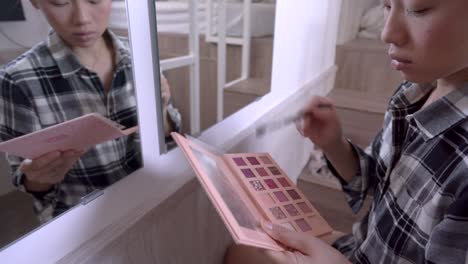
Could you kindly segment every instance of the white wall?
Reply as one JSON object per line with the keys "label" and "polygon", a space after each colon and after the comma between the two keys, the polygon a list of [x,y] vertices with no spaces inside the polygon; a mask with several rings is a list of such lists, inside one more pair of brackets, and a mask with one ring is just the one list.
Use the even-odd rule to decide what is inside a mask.
{"label": "white wall", "polygon": [[[47,22],[40,12],[34,8],[31,4],[29,0],[21,0],[23,7],[25,13],[26,21],[10,22],[0,22],[0,30],[15,42],[16,42],[23,46],[30,47],[43,40],[46,38],[49,27]],[[6,50],[17,49],[19,46],[6,38],[0,33],[0,52]]]}

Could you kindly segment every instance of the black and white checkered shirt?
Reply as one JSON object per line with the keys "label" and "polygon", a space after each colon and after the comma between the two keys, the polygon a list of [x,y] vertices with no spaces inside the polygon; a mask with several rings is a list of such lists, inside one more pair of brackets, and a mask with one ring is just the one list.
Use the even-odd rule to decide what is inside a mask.
{"label": "black and white checkered shirt", "polygon": [[367,194],[373,194],[373,203],[369,213],[364,220],[353,227],[353,235],[343,237],[333,245],[350,258],[353,263],[454,263],[461,264],[468,262],[468,84],[461,87],[422,109],[421,108],[434,87],[430,85],[419,85],[406,82],[401,85],[391,100],[385,116],[383,128],[369,149],[364,151],[354,146],[360,160],[360,172],[352,181],[347,184],[341,180],[350,206],[356,213],[361,207]]}
{"label": "black and white checkered shirt", "polygon": [[[97,74],[83,67],[55,32],[51,32],[46,40],[5,66],[0,72],[0,140],[4,141],[78,117],[88,113],[98,113],[126,127],[137,126],[136,101],[133,80],[131,58],[128,48],[111,32],[107,31],[113,43],[116,54],[116,62],[111,89],[106,94]],[[101,189],[121,179],[141,166],[140,147],[138,133],[132,135],[100,144],[86,152],[71,169],[61,183],[55,185],[49,192],[32,194],[34,198],[34,207],[41,221],[45,221],[65,211],[79,202],[81,197],[96,189]],[[17,169],[23,159],[13,156],[6,156],[12,169],[12,182],[24,191],[23,176]]]}

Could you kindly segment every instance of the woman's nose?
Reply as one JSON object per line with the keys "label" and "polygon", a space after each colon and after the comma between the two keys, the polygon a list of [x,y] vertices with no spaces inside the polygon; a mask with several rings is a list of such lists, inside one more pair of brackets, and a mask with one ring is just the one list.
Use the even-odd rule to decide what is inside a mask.
{"label": "woman's nose", "polygon": [[407,30],[407,26],[404,14],[398,12],[398,10],[391,10],[386,14],[385,21],[385,25],[382,31],[381,36],[381,40],[388,44],[392,44],[398,46],[403,46],[406,42],[408,38]]}
{"label": "woman's nose", "polygon": [[86,5],[82,3],[79,3],[82,1],[75,1],[77,2],[75,6],[74,5],[73,20],[74,24],[78,25],[82,25],[87,24],[90,22],[91,18],[89,11]]}

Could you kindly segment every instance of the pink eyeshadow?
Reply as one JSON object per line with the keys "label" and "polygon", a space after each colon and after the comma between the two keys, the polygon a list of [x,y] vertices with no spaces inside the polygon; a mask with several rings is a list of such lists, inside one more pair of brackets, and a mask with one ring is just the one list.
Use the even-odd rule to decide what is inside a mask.
{"label": "pink eyeshadow", "polygon": [[291,204],[288,204],[284,206],[286,210],[291,216],[295,216],[299,215],[299,211],[295,208],[295,206]]}
{"label": "pink eyeshadow", "polygon": [[256,168],[256,170],[260,176],[265,177],[263,176],[268,176],[268,172],[263,168]]}
{"label": "pink eyeshadow", "polygon": [[299,207],[305,214],[310,213],[312,212],[311,208],[304,202],[299,202],[301,203],[297,203],[297,204]]}
{"label": "pink eyeshadow", "polygon": [[255,181],[250,181],[250,182],[252,186],[256,191],[260,191],[265,190],[264,186],[262,184],[259,180],[253,180]]}
{"label": "pink eyeshadow", "polygon": [[253,172],[249,169],[243,169],[241,170],[245,177],[248,178],[254,178],[255,176]]}
{"label": "pink eyeshadow", "polygon": [[283,213],[283,212],[280,207],[272,207],[274,208],[270,208],[270,210],[273,215],[276,219],[284,219],[288,217]]}
{"label": "pink eyeshadow", "polygon": [[284,178],[279,178],[278,181],[283,187],[290,187],[290,185],[288,181]]}
{"label": "pink eyeshadow", "polygon": [[266,156],[260,156],[260,160],[265,164],[272,164],[272,161]]}
{"label": "pink eyeshadow", "polygon": [[274,204],[275,206],[275,201],[273,199],[270,195],[271,194],[266,193],[262,193],[260,194],[259,195],[260,199],[262,200],[264,204],[265,204],[269,207],[273,206]]}
{"label": "pink eyeshadow", "polygon": [[283,202],[289,201],[288,200],[288,199],[286,195],[281,191],[277,191],[275,192],[274,193],[274,194],[278,200],[278,201]]}
{"label": "pink eyeshadow", "polygon": [[294,190],[287,190],[287,191],[293,200],[296,200],[301,199],[300,195]]}
{"label": "pink eyeshadow", "polygon": [[273,175],[280,175],[281,173],[278,169],[277,167],[268,167],[268,168]]}
{"label": "pink eyeshadow", "polygon": [[250,163],[250,164],[254,165],[258,165],[260,164],[258,160],[254,157],[247,157],[247,159]]}
{"label": "pink eyeshadow", "polygon": [[233,158],[233,159],[237,166],[245,166],[247,165],[244,160],[240,157],[235,157],[237,158]]}
{"label": "pink eyeshadow", "polygon": [[308,223],[307,223],[305,219],[299,219],[294,221],[296,222],[296,223],[303,232],[304,232],[308,231],[312,229]]}
{"label": "pink eyeshadow", "polygon": [[275,189],[278,188],[278,187],[275,182],[271,179],[266,179],[268,180],[265,180],[266,185],[271,189]]}

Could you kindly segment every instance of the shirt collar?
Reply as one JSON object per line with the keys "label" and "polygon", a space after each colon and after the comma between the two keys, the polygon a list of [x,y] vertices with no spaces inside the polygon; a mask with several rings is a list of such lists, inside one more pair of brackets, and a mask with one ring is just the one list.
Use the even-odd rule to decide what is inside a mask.
{"label": "shirt collar", "polygon": [[[429,140],[443,133],[447,130],[458,125],[468,117],[468,82],[448,94],[437,100],[423,109],[416,111],[412,116],[408,116],[408,119],[413,119],[415,124],[423,134],[425,141]],[[402,90],[400,99],[396,105],[406,104],[407,108],[417,104],[417,105],[422,106],[431,91],[435,88],[435,84],[410,84],[407,88]],[[406,101],[400,100],[404,97]]]}
{"label": "shirt collar", "polygon": [[[79,61],[77,58],[60,37],[55,31],[51,30],[49,33],[46,43],[48,48],[58,67],[61,73],[64,78],[68,77],[74,74],[80,70],[85,68]],[[122,65],[127,65],[131,64],[131,56],[128,48],[114,33],[108,30],[103,34],[108,34],[110,37],[113,44],[116,55],[117,68]]]}

